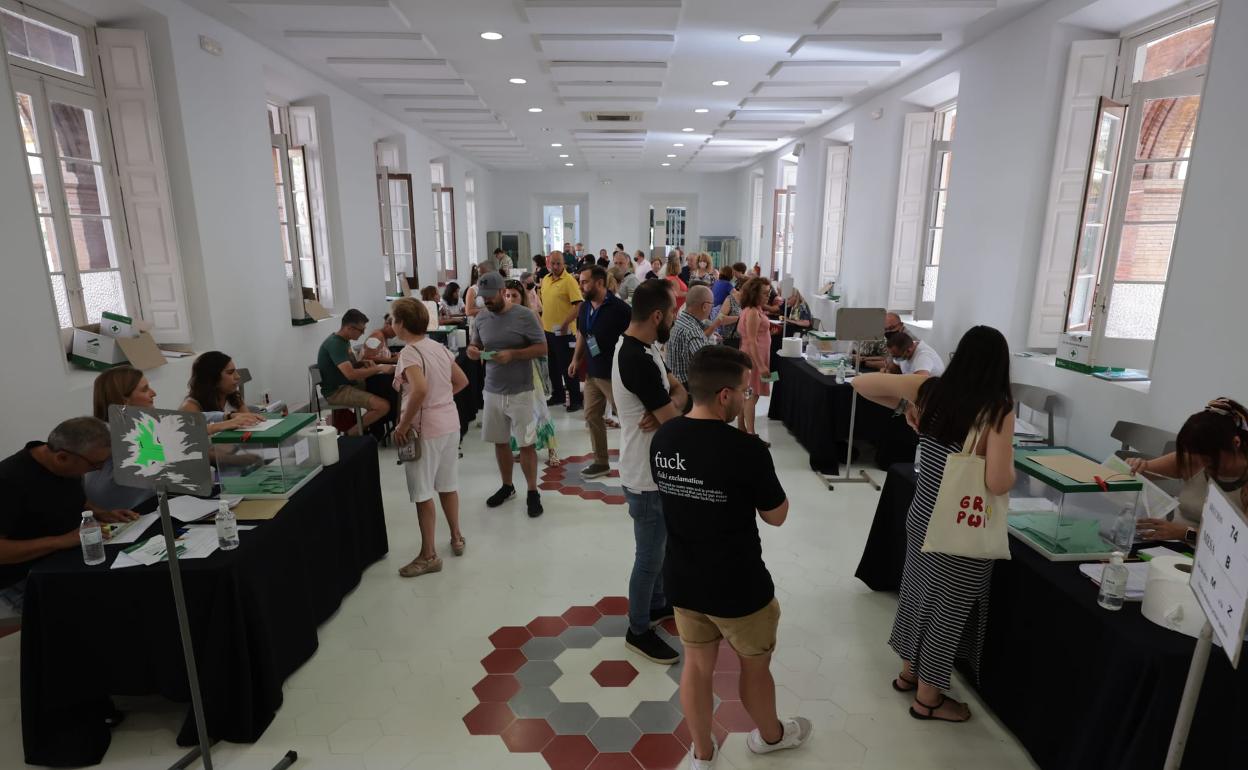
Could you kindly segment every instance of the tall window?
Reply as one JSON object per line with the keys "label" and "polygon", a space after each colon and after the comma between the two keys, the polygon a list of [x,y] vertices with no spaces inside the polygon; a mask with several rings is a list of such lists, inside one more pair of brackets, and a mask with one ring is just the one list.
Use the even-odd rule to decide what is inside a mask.
{"label": "tall window", "polygon": [[457,277],[456,237],[455,231],[454,196],[453,188],[447,184],[447,174],[445,164],[441,162],[432,162],[431,169],[432,191],[436,257],[442,280],[450,280]]}
{"label": "tall window", "polygon": [[774,193],[772,262],[771,273],[783,276],[791,274],[792,267],[797,186],[797,160],[789,156],[781,161],[781,185]]}
{"label": "tall window", "polygon": [[943,238],[952,158],[951,145],[956,125],[957,105],[951,104],[935,111],[934,132],[930,157],[928,194],[925,206],[925,239],[923,243],[922,265],[919,276],[920,288],[914,314],[915,320],[927,320],[932,318],[943,245]]}
{"label": "tall window", "polygon": [[378,174],[380,213],[384,258],[384,275],[388,291],[401,295],[403,287],[398,283],[398,275],[402,274],[408,277],[416,277],[416,256],[414,234],[412,225],[413,199],[411,174],[389,172],[383,167]]}
{"label": "tall window", "polygon": [[477,203],[475,185],[475,178],[471,176],[466,176],[464,181],[465,195],[465,207],[467,223],[467,236],[470,262],[478,260],[480,255],[478,248],[477,229]]}
{"label": "tall window", "polygon": [[0,13],[33,197],[42,237],[44,257],[60,328],[97,322],[104,311],[136,316],[138,306],[134,291],[133,267],[125,250],[125,233],[119,214],[119,197],[111,140],[90,57],[92,49],[85,30],[51,16],[25,9],[21,13],[0,7]]}
{"label": "tall window", "polygon": [[[324,231],[314,220],[314,208],[323,211],[323,201],[317,199],[317,172],[311,167],[315,152],[314,137],[304,136],[314,131],[315,116],[310,107],[293,108],[269,103],[267,112],[271,136],[271,158],[277,205],[277,215],[285,273],[291,289],[292,317],[301,320],[305,315],[302,308],[303,299],[321,300],[330,294],[330,277],[326,261],[322,257],[328,244],[323,243]],[[293,110],[305,111],[299,120],[304,126],[300,130],[292,118]]]}
{"label": "tall window", "polygon": [[821,244],[819,286],[823,287],[838,280],[843,248],[843,234],[846,210],[847,189],[849,178],[850,146],[846,145],[832,145],[827,148],[823,221]]}
{"label": "tall window", "polygon": [[1160,315],[1200,107],[1204,74],[1209,58],[1214,23],[1211,8],[1126,40],[1121,71],[1128,74],[1118,86],[1120,101],[1102,100],[1086,183],[1080,233],[1067,296],[1066,331],[1092,331],[1095,360],[1103,365],[1149,368]]}
{"label": "tall window", "polygon": [[748,258],[751,264],[758,264],[761,259],[764,236],[763,219],[763,209],[764,195],[763,178],[761,174],[752,174],[750,180],[750,231],[748,237]]}

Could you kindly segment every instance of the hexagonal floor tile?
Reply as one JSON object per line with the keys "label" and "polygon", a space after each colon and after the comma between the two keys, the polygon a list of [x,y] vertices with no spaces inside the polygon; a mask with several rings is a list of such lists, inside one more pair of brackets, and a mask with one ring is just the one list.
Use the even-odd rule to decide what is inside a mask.
{"label": "hexagonal floor tile", "polygon": [[496,649],[480,661],[482,665],[489,674],[513,674],[528,661],[523,653],[518,649]]}
{"label": "hexagonal floor tile", "polygon": [[573,606],[563,613],[561,617],[571,626],[590,626],[602,617],[602,613],[595,607],[591,606]]}
{"label": "hexagonal floor tile", "polygon": [[527,641],[532,638],[532,634],[524,627],[512,626],[500,628],[488,637],[496,648],[518,648]]}
{"label": "hexagonal floor tile", "polygon": [[632,720],[643,733],[671,733],[681,721],[682,715],[669,701],[644,701],[637,706],[630,716]]}
{"label": "hexagonal floor tile", "polygon": [[516,753],[534,753],[542,751],[554,737],[554,732],[545,719],[517,719],[502,732],[501,736],[510,751]]}
{"label": "hexagonal floor tile", "polygon": [[732,732],[747,732],[753,730],[755,726],[754,722],[740,701],[725,701],[714,711],[714,720],[723,727]]}
{"label": "hexagonal floor tile", "polygon": [[721,643],[717,656],[715,667],[715,671],[739,671],[741,667],[740,663],[740,659],[736,653],[726,641]]}
{"label": "hexagonal floor tile", "polygon": [[605,615],[626,615],[628,610],[628,601],[626,597],[620,597],[604,597],[597,602],[594,606]]}
{"label": "hexagonal floor tile", "polygon": [[544,616],[533,619],[526,627],[535,637],[552,637],[557,636],[568,628],[568,623],[558,616]]}
{"label": "hexagonal floor tile", "polygon": [[572,626],[556,638],[563,643],[566,648],[573,649],[587,649],[594,646],[603,636],[592,626]]}
{"label": "hexagonal floor tile", "polygon": [[713,675],[713,686],[715,694],[726,700],[739,700],[739,682],[740,674],[737,672],[718,672]]}
{"label": "hexagonal floor tile", "polygon": [[648,734],[642,736],[632,750],[632,754],[645,770],[674,770],[681,767],[688,750],[671,734]]}
{"label": "hexagonal floor tile", "polygon": [[507,702],[518,718],[535,718],[544,719],[559,706],[559,700],[548,688],[529,686],[522,689]]}
{"label": "hexagonal floor tile", "polygon": [[598,750],[585,735],[556,735],[541,752],[543,757],[552,770],[584,770],[598,756]]}
{"label": "hexagonal floor tile", "polygon": [[498,735],[515,720],[515,716],[506,703],[481,703],[462,718],[471,735]]}
{"label": "hexagonal floor tile", "polygon": [[507,674],[498,675],[490,674],[485,677],[472,688],[481,702],[506,702],[520,690],[521,684],[513,675]]}
{"label": "hexagonal floor tile", "polygon": [[574,734],[579,735],[586,735],[600,717],[590,704],[582,702],[573,702],[569,703],[560,703],[553,712],[545,717],[557,734],[562,735]]}
{"label": "hexagonal floor tile", "polygon": [[637,677],[638,673],[635,667],[627,661],[616,660],[614,661],[604,661],[600,663],[592,670],[590,675],[601,687],[626,687]]}
{"label": "hexagonal floor tile", "polygon": [[641,770],[641,767],[630,753],[602,753],[590,764],[587,770]]}
{"label": "hexagonal floor tile", "polygon": [[[680,699],[680,692],[679,687],[672,695],[668,701],[677,711],[683,715],[683,706]],[[713,694],[713,710],[718,708],[723,701],[719,696]]]}
{"label": "hexagonal floor tile", "polygon": [[624,615],[614,615],[608,614],[594,624],[593,628],[601,634],[604,638],[609,637],[619,637],[621,638],[625,636],[629,626],[628,618]]}
{"label": "hexagonal floor tile", "polygon": [[617,717],[603,717],[597,722],[587,735],[601,753],[629,752],[641,736],[641,732],[630,719]]}
{"label": "hexagonal floor tile", "polygon": [[528,660],[553,660],[567,648],[557,636],[553,637],[541,636],[530,640],[522,646],[521,650]]}
{"label": "hexagonal floor tile", "polygon": [[522,685],[531,686],[548,687],[562,676],[562,672],[559,666],[551,661],[531,661],[526,663],[515,672],[515,677]]}
{"label": "hexagonal floor tile", "polygon": [[[692,741],[687,721],[682,720],[681,722],[673,732],[674,737],[683,745],[687,748],[692,744]],[[717,743],[722,746],[728,735],[728,730],[714,720],[712,722],[712,734]]]}

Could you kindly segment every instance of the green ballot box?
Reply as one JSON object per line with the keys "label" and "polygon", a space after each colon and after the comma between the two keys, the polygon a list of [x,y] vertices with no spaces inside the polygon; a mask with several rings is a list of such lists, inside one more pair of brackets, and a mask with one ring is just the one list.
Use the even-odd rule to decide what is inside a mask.
{"label": "green ballot box", "polygon": [[223,494],[258,499],[288,498],[322,469],[318,440],[315,431],[315,414],[297,413],[284,418],[269,420],[253,429],[221,432],[212,436],[213,459],[218,471]]}

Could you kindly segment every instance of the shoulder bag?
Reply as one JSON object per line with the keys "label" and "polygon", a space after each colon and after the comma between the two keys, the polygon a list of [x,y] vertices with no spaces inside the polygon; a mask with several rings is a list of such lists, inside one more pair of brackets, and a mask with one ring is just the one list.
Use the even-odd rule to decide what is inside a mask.
{"label": "shoulder bag", "polygon": [[986,459],[974,453],[979,441],[988,429],[981,419],[977,421],[968,434],[961,452],[950,454],[947,458],[937,498],[929,522],[922,551],[979,559],[1010,559],[1007,516],[1009,505],[1009,494],[996,495],[988,490],[985,479]]}

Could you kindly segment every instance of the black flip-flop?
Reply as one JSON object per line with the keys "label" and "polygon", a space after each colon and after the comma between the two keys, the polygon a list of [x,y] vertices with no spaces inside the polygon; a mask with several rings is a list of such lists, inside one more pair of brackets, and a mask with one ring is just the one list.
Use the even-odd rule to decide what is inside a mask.
{"label": "black flip-flop", "polygon": [[909,708],[909,712],[912,717],[918,720],[925,721],[943,721],[955,723],[960,723],[968,721],[970,717],[969,711],[965,718],[961,719],[952,719],[935,715],[935,711],[945,704],[948,699],[946,695],[941,694],[940,701],[933,706],[923,703],[916,697],[914,702],[929,712],[925,716],[916,711],[913,705]]}
{"label": "black flip-flop", "polygon": [[[912,692],[917,689],[917,681],[910,680],[899,674],[891,683],[893,689],[898,692],[907,693]],[[908,686],[902,687],[897,684],[898,680],[907,683]]]}

